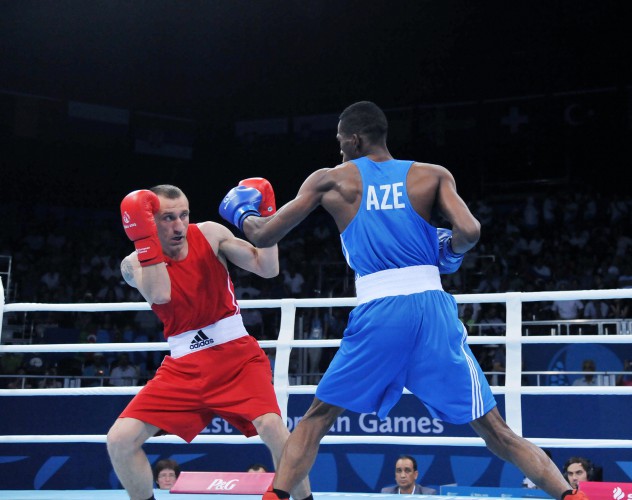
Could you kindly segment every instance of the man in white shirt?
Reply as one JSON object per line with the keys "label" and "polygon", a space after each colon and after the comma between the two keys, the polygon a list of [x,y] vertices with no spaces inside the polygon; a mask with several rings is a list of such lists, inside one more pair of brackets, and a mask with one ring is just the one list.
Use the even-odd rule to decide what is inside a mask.
{"label": "man in white shirt", "polygon": [[138,373],[137,369],[134,365],[130,364],[128,355],[125,353],[121,353],[117,365],[110,371],[110,384],[113,386],[133,386],[137,385],[138,379]]}

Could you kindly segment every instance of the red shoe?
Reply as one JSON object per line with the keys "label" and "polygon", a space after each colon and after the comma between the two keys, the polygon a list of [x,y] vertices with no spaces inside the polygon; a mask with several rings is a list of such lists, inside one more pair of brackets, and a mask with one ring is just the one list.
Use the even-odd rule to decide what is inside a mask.
{"label": "red shoe", "polygon": [[583,492],[578,489],[572,489],[574,490],[569,490],[562,494],[561,500],[589,500],[589,497]]}
{"label": "red shoe", "polygon": [[262,498],[262,500],[282,500],[273,490],[273,486],[272,483],[264,494]]}

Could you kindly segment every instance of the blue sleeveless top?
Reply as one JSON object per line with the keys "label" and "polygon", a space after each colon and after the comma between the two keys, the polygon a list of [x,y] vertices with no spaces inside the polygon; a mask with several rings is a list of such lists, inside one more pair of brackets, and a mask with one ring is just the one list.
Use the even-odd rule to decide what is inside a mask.
{"label": "blue sleeveless top", "polygon": [[381,162],[374,162],[365,156],[352,161],[358,168],[361,175],[363,186],[363,194],[361,203],[357,213],[348,226],[341,234],[342,251],[349,266],[356,272],[356,276],[363,276],[380,271],[419,265],[438,265],[438,240],[435,228],[416,213],[409,200],[406,188],[406,178],[413,161],[392,160]]}

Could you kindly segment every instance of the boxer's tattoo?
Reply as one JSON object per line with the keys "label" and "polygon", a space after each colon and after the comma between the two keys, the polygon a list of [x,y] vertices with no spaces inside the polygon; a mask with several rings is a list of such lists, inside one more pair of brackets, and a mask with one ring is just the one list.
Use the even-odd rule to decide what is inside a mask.
{"label": "boxer's tattoo", "polygon": [[129,260],[125,259],[121,265],[121,273],[125,281],[132,287],[137,288],[137,285],[135,281],[133,271],[133,267]]}

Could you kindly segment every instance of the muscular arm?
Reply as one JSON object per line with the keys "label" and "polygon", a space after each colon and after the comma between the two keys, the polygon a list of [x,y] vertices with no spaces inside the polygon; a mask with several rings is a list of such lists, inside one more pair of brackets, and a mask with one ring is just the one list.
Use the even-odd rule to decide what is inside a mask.
{"label": "muscular arm", "polygon": [[146,299],[149,304],[163,304],[171,301],[171,284],[165,263],[156,264],[151,266],[141,267],[135,252],[122,259],[121,265],[121,273],[126,282],[131,286],[138,289],[142,296]]}
{"label": "muscular arm", "polygon": [[439,184],[437,190],[437,205],[442,214],[452,225],[452,249],[458,253],[465,253],[476,245],[480,237],[480,223],[470,211],[463,199],[458,195],[454,178],[448,170],[441,167],[439,177]]}
{"label": "muscular arm", "polygon": [[205,222],[198,225],[220,259],[224,259],[229,261],[245,270],[252,272],[264,278],[271,278],[277,276],[279,272],[278,247],[274,245],[264,248],[257,248],[250,243],[242,239],[235,237],[229,229],[222,225],[212,222]]}
{"label": "muscular arm", "polygon": [[320,169],[312,174],[304,181],[295,198],[284,205],[274,215],[267,217],[248,217],[243,224],[243,230],[248,239],[261,248],[277,244],[287,233],[301,222],[317,207],[321,204],[323,194],[331,189],[333,181],[328,173],[333,169]]}

